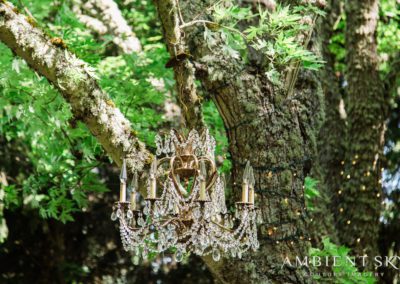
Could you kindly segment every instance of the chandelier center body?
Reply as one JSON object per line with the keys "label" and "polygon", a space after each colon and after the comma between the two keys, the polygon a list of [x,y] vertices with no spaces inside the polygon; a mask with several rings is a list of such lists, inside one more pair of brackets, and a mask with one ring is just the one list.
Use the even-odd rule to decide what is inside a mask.
{"label": "chandelier center body", "polygon": [[242,254],[250,248],[256,250],[259,246],[257,235],[256,223],[262,221],[260,212],[254,205],[254,177],[252,169],[248,162],[244,171],[242,187],[242,200],[235,203],[235,215],[229,214],[225,202],[225,180],[217,171],[214,154],[215,150],[215,140],[206,130],[200,135],[193,129],[187,137],[172,129],[170,134],[163,138],[156,136],[156,142],[157,146],[156,157],[151,164],[146,183],[147,187],[147,196],[141,203],[145,206],[140,210],[138,204],[138,174],[134,173],[132,181],[128,187],[129,201],[126,200],[126,185],[127,177],[125,159],[121,171],[120,200],[115,204],[112,219],[119,220],[120,230],[124,250],[133,251],[144,258],[150,253],[160,253],[172,248],[176,249],[175,257],[177,261],[181,261],[184,255],[191,252],[201,256],[211,254],[214,260],[218,261],[223,254],[241,258]]}

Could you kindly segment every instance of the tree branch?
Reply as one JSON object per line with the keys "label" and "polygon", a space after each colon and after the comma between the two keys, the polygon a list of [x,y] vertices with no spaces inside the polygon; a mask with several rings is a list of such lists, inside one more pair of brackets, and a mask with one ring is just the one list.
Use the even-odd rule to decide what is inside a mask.
{"label": "tree branch", "polygon": [[182,21],[179,11],[179,3],[175,0],[162,0],[164,1],[154,0],[158,10],[164,31],[164,35],[171,58],[168,65],[174,69],[178,99],[181,108],[188,128],[200,130],[205,127],[203,118],[200,98],[197,93],[195,83],[195,68],[189,59],[190,55],[186,51],[188,49],[184,39],[184,33],[180,26]]}
{"label": "tree branch", "polygon": [[127,158],[127,165],[130,171],[142,169],[144,165],[151,160],[151,154],[146,150],[145,146],[133,133],[129,122],[123,115],[97,83],[93,70],[87,64],[65,49],[59,39],[50,39],[40,30],[34,27],[27,21],[25,16],[14,11],[12,4],[5,2],[0,2],[0,40],[5,44],[17,55],[24,59],[30,67],[43,76],[59,90],[61,94],[71,106],[71,110],[75,117],[85,123],[90,131],[97,139],[111,158],[120,166],[123,157]]}
{"label": "tree branch", "polygon": [[116,3],[112,0],[91,0],[87,1],[75,0],[73,5],[73,9],[80,21],[86,25],[90,29],[99,35],[110,34],[114,36],[113,42],[121,49],[123,53],[141,52],[141,45],[139,40],[135,35],[130,27],[122,15]]}

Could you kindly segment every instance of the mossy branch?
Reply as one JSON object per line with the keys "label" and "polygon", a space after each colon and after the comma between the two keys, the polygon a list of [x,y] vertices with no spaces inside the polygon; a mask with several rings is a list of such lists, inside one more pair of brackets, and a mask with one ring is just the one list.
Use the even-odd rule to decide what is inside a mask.
{"label": "mossy branch", "polygon": [[75,0],[73,4],[73,9],[80,21],[84,23],[90,30],[100,35],[108,34],[112,35],[114,44],[124,53],[140,52],[142,49],[139,39],[135,35],[122,14],[116,3],[112,0],[93,0],[87,1]]}
{"label": "mossy branch", "polygon": [[0,2],[0,40],[16,54],[25,60],[31,68],[44,77],[59,90],[61,94],[70,105],[71,110],[75,117],[83,122],[97,139],[111,158],[120,166],[123,157],[127,158],[127,165],[130,171],[141,171],[151,155],[143,143],[133,134],[130,123],[124,116],[119,109],[112,104],[108,96],[98,85],[94,71],[87,63],[79,59],[61,44],[54,44],[55,40],[48,37],[39,29],[31,25],[23,14],[16,13],[13,5],[7,2]]}

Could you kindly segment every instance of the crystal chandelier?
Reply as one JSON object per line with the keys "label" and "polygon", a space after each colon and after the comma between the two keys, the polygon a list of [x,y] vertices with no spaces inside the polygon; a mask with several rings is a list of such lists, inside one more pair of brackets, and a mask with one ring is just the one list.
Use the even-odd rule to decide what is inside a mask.
{"label": "crystal chandelier", "polygon": [[[201,256],[212,254],[214,261],[218,261],[224,255],[241,258],[243,253],[250,249],[256,250],[259,246],[256,224],[262,222],[260,211],[254,205],[254,177],[252,167],[247,163],[243,177],[241,201],[235,204],[234,216],[229,214],[225,202],[225,182],[224,177],[218,174],[214,160],[215,140],[206,130],[200,135],[193,129],[187,137],[172,129],[170,133],[163,140],[160,136],[156,136],[157,149],[156,154],[159,159],[153,159],[147,179],[147,197],[139,203],[138,184],[138,176],[136,172],[127,188],[127,177],[125,159],[120,176],[120,201],[115,203],[111,217],[113,221],[119,220],[120,232],[123,246],[126,251],[132,251],[146,259],[149,253],[161,253],[170,248],[175,252],[175,258],[178,262],[182,260],[184,255],[191,252]],[[131,194],[127,202],[127,192]],[[138,206],[143,205],[142,211]]]}

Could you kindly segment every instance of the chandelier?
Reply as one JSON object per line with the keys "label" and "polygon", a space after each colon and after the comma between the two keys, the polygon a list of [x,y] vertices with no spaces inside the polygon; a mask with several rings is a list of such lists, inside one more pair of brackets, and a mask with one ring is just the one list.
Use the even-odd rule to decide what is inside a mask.
{"label": "chandelier", "polygon": [[[260,211],[254,204],[254,176],[252,167],[247,163],[243,176],[241,201],[235,203],[234,215],[229,213],[225,203],[225,180],[223,176],[218,174],[214,159],[215,141],[206,129],[200,136],[194,129],[186,136],[172,129],[170,133],[163,138],[156,136],[156,157],[151,164],[146,183],[147,187],[147,196],[139,203],[138,180],[138,174],[134,173],[132,180],[127,187],[126,163],[124,159],[120,177],[120,201],[115,203],[111,217],[113,221],[118,220],[123,247],[127,251],[132,251],[145,259],[151,254],[164,252],[169,249],[175,252],[175,261],[180,262],[186,254],[192,253],[202,256],[211,254],[214,261],[219,261],[222,255],[241,258],[243,253],[250,249],[257,250],[259,246],[256,224],[262,223]],[[127,191],[130,196],[127,202]]]}

